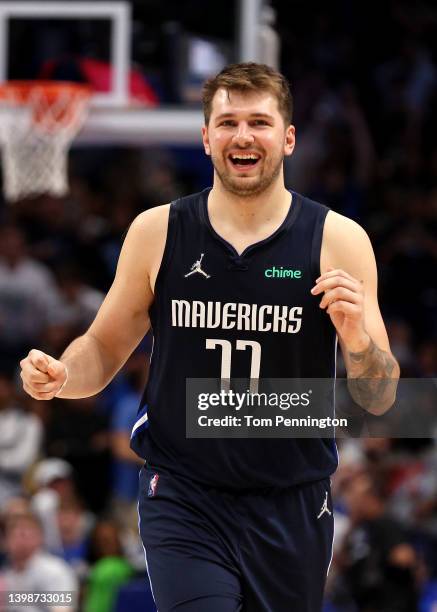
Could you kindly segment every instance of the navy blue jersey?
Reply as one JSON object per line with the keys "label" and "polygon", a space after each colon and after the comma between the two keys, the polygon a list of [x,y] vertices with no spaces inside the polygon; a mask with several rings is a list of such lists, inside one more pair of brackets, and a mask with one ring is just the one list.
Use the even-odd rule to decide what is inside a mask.
{"label": "navy blue jersey", "polygon": [[[209,190],[174,201],[170,207],[167,241],[155,288],[155,298],[150,311],[154,342],[149,381],[144,392],[131,440],[131,447],[151,465],[192,479],[209,486],[232,489],[282,487],[323,479],[332,474],[338,464],[335,441],[326,439],[186,439],[186,378],[225,378],[219,342],[226,341],[232,348],[232,359],[228,360],[231,378],[247,378],[250,367],[255,367],[255,378],[329,378],[335,376],[335,330],[326,312],[319,308],[320,296],[312,296],[310,291],[320,273],[320,256],[323,228],[328,208],[293,192],[290,209],[282,225],[269,237],[248,247],[241,255],[214,230],[209,220],[207,206]],[[245,347],[245,341],[260,347],[254,363],[252,351],[235,349]]]}

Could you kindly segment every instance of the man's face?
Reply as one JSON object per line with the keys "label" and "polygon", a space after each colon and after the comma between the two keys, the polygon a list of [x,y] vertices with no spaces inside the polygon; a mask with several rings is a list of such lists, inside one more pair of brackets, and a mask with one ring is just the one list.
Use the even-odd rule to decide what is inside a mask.
{"label": "man's face", "polygon": [[215,172],[225,189],[238,196],[245,197],[256,195],[267,189],[282,173],[283,157],[292,153],[295,140],[295,131],[293,126],[285,126],[283,116],[279,113],[277,99],[268,92],[242,92],[219,89],[213,99],[209,124],[201,130],[206,154],[211,156]]}
{"label": "man's face", "polygon": [[24,520],[18,522],[14,526],[8,529],[5,538],[5,547],[8,555],[13,563],[26,561],[32,557],[39,549],[42,545],[42,534],[40,528],[32,522]]}

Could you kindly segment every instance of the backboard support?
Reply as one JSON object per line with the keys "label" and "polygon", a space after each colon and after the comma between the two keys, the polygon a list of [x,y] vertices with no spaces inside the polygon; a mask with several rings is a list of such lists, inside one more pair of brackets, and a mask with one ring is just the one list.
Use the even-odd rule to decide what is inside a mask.
{"label": "backboard support", "polygon": [[110,59],[113,68],[111,88],[109,92],[93,95],[93,106],[117,106],[121,107],[127,105],[129,100],[128,79],[130,64],[131,24],[131,7],[129,2],[115,1],[105,3],[95,2],[80,2],[75,0],[60,2],[43,2],[21,1],[0,3],[0,83],[7,80],[9,32],[9,23],[11,19],[82,19],[86,20],[99,19],[108,19],[111,23]]}

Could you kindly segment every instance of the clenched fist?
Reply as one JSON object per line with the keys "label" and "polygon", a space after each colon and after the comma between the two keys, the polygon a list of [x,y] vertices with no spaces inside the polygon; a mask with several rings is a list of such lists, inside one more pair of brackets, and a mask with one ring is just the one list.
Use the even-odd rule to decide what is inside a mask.
{"label": "clenched fist", "polygon": [[364,294],[363,283],[341,269],[334,269],[329,266],[327,271],[316,280],[316,284],[310,292],[314,295],[324,294],[319,305],[328,313],[340,338],[350,350],[360,351],[364,346],[368,347],[370,338],[365,329],[364,310]]}
{"label": "clenched fist", "polygon": [[68,373],[66,365],[59,361],[39,350],[33,349],[29,353],[27,357],[20,361],[21,371],[20,375],[22,379],[24,390],[32,397],[39,400],[50,400],[58,394],[64,386],[67,380]]}

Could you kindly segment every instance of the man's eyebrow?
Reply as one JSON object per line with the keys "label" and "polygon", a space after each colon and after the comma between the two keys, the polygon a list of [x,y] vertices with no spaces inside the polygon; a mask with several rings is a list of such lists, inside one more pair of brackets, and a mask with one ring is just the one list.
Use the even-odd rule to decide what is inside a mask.
{"label": "man's eyebrow", "polygon": [[[265,118],[271,120],[275,119],[270,114],[266,113],[258,112],[253,112],[255,113],[250,113],[249,117],[258,117]],[[239,113],[235,113],[227,112],[228,113],[223,113],[217,116],[215,120],[217,121],[218,120],[226,118],[230,118],[234,117]]]}

